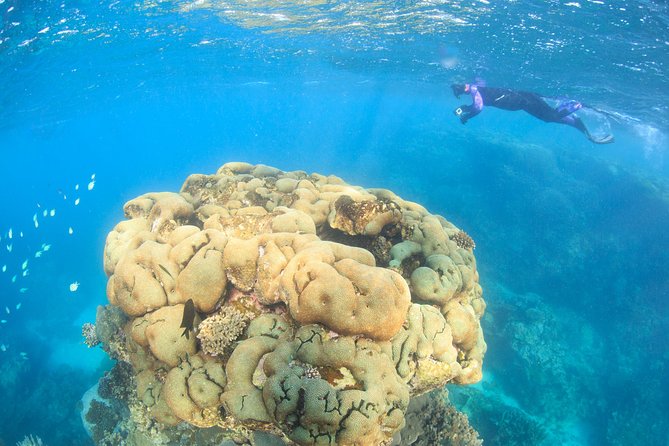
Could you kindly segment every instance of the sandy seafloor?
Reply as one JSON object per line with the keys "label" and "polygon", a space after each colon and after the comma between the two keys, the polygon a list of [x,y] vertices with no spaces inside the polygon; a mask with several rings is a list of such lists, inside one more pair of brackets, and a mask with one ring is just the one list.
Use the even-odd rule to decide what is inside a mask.
{"label": "sandy seafloor", "polygon": [[[317,30],[295,36],[220,19],[215,14],[191,15],[169,8],[153,15],[156,5],[128,5],[135,19],[113,15],[101,4],[13,5],[7,0],[2,7],[0,122],[2,212],[0,222],[0,288],[0,354],[0,445],[12,445],[33,433],[49,445],[92,445],[79,418],[78,400],[112,364],[100,349],[88,349],[81,340],[81,323],[94,320],[96,307],[106,302],[102,255],[106,233],[123,217],[122,206],[128,200],[148,191],[177,191],[190,173],[212,173],[226,161],[243,161],[339,176],[351,184],[386,188],[450,220],[472,236],[487,308],[482,323],[488,347],[481,384],[450,388],[452,401],[465,412],[487,445],[669,445],[669,363],[669,211],[666,67],[655,58],[655,68],[592,73],[582,69],[598,59],[589,52],[573,50],[573,58],[555,65],[534,54],[534,45],[518,42],[531,66],[517,69],[517,52],[499,53],[488,47],[474,51],[477,28],[460,30],[452,39],[444,29],[426,39],[422,29],[408,26],[403,40],[366,38],[320,38]],[[605,146],[592,145],[573,128],[538,122],[525,114],[488,109],[463,127],[451,112],[464,101],[453,98],[447,85],[483,74],[489,84],[573,95],[628,117],[609,124],[617,143]],[[622,42],[595,40],[580,46],[601,51],[611,45],[624,54],[635,40],[648,45],[649,61],[667,45],[666,6],[627,1],[627,8],[652,8],[655,28],[640,36],[622,27]],[[545,20],[582,26],[578,16],[550,15],[554,8],[572,14],[592,13],[590,1],[576,8],[553,3]],[[77,40],[57,40],[59,12],[81,26]],[[631,23],[639,17],[614,10],[603,17],[606,24],[627,16]],[[471,22],[508,29],[484,13]],[[99,29],[111,16],[119,26]],[[41,39],[19,46],[33,35]],[[369,48],[370,41],[389,50]],[[463,19],[473,12],[460,8]]]}

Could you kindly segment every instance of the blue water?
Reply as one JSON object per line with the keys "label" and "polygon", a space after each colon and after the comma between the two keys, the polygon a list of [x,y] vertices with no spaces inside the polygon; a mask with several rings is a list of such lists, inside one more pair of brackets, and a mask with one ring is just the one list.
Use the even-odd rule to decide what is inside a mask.
{"label": "blue water", "polygon": [[[96,307],[106,302],[102,255],[106,234],[122,217],[123,202],[149,191],[177,191],[190,173],[212,173],[224,162],[235,160],[336,175],[355,185],[387,188],[442,215],[472,235],[488,310],[482,321],[488,347],[481,384],[451,390],[452,400],[467,413],[487,445],[669,445],[669,370],[669,158],[669,8],[665,1],[584,1],[265,2],[174,2],[0,1],[0,188],[3,192],[0,229],[0,291],[0,383],[0,444],[11,445],[34,433],[48,445],[92,445],[80,421],[77,402],[111,364],[104,353],[82,344],[81,323],[94,320]],[[589,127],[615,134],[615,144],[594,146],[573,128],[540,122],[521,112],[512,113],[488,108],[463,127],[451,111],[469,99],[455,100],[448,85],[476,79],[495,86],[534,91],[549,96],[572,97],[613,114],[616,119],[584,114]]]}

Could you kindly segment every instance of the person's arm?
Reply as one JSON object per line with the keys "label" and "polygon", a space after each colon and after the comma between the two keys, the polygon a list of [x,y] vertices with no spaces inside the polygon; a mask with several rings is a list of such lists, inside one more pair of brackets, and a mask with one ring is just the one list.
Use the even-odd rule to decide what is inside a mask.
{"label": "person's arm", "polygon": [[472,97],[472,101],[473,101],[471,105],[463,105],[457,108],[454,112],[459,118],[462,124],[464,124],[470,119],[480,113],[483,107],[483,100],[478,90],[478,87],[474,85],[469,85],[468,91]]}

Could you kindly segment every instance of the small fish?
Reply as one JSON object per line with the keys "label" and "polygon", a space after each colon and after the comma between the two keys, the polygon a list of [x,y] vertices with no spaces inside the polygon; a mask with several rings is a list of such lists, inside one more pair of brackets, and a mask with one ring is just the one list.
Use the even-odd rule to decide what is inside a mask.
{"label": "small fish", "polygon": [[7,251],[11,253],[13,248],[13,245],[12,244],[8,244],[6,247]]}
{"label": "small fish", "polygon": [[6,305],[5,309],[7,314],[10,314],[10,311],[8,307]]}
{"label": "small fish", "polygon": [[79,184],[76,184],[75,186],[75,190],[79,190]]}
{"label": "small fish", "polygon": [[5,352],[7,351],[8,347],[8,346],[4,344],[0,344],[0,351]]}
{"label": "small fish", "polygon": [[51,245],[49,244],[44,244],[42,245],[43,251],[49,251],[51,247]]}
{"label": "small fish", "polygon": [[15,307],[17,311],[18,310],[20,309],[22,304],[21,303],[17,303]]}
{"label": "small fish", "polygon": [[94,172],[91,176],[91,180],[95,180],[96,175]]}
{"label": "small fish", "polygon": [[34,223],[35,228],[39,228],[39,224],[37,220],[35,220]]}
{"label": "small fish", "polygon": [[18,291],[20,291],[20,293],[24,293],[28,291],[28,288],[24,288],[26,287],[22,288]]}
{"label": "small fish", "polygon": [[35,254],[35,258],[39,258],[41,257],[43,252],[41,251],[37,251]]}
{"label": "small fish", "polygon": [[23,277],[27,277],[29,273],[29,269],[27,269],[23,271],[22,274]]}
{"label": "small fish", "polygon": [[167,274],[173,279],[174,279],[170,272],[161,264],[159,264],[159,267]]}
{"label": "small fish", "polygon": [[50,26],[49,28],[48,26],[44,28],[39,31],[38,30],[38,34],[43,34],[49,31],[50,30]]}
{"label": "small fish", "polygon": [[0,323],[5,324],[7,323],[7,320],[6,319],[2,319],[1,321],[0,319]]}
{"label": "small fish", "polygon": [[56,212],[55,208],[54,210],[53,208],[50,212],[50,216],[53,217],[55,216]]}
{"label": "small fish", "polygon": [[95,185],[95,181],[94,180],[90,182],[89,182],[87,187],[89,191],[93,189]]}
{"label": "small fish", "polygon": [[19,233],[20,238],[23,238],[24,235],[22,231]]}
{"label": "small fish", "polygon": [[17,275],[14,275],[11,280],[12,283],[15,283],[17,278]]}
{"label": "small fish", "polygon": [[6,272],[7,268],[7,265],[3,265],[2,270],[3,273]]}
{"label": "small fish", "polygon": [[33,221],[37,221],[37,214],[36,212],[33,216]]}
{"label": "small fish", "polygon": [[71,227],[69,227],[68,232],[71,236],[73,233],[73,228]]}
{"label": "small fish", "polygon": [[80,202],[80,199],[78,198],[76,199],[75,199],[74,203],[76,207]]}
{"label": "small fish", "polygon": [[28,264],[28,260],[26,259],[22,264],[22,270],[25,270],[27,268]]}
{"label": "small fish", "polygon": [[78,290],[80,283],[78,282],[74,282],[69,285],[69,289],[71,292],[75,292]]}
{"label": "small fish", "polygon": [[24,359],[28,359],[28,356],[26,352],[20,352],[21,357]]}
{"label": "small fish", "polygon": [[195,311],[194,304],[192,299],[188,299],[184,306],[184,310],[181,324],[179,328],[184,328],[182,335],[189,339],[189,332],[193,330],[193,326],[195,317]]}
{"label": "small fish", "polygon": [[45,209],[43,212],[43,216],[46,217],[47,217],[48,213],[48,210]]}
{"label": "small fish", "polygon": [[63,199],[66,200],[67,200],[67,195],[65,194],[63,194]]}
{"label": "small fish", "polygon": [[11,227],[8,232],[8,238],[11,239],[13,238],[13,230]]}

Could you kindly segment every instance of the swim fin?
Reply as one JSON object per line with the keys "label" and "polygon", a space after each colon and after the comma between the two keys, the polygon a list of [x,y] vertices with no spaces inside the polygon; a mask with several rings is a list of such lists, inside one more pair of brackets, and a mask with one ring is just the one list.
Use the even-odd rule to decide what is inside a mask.
{"label": "swim fin", "polygon": [[621,121],[620,116],[618,116],[612,113],[602,109],[591,106],[587,104],[582,104],[582,107],[585,108],[589,109],[593,111],[601,114],[607,117],[612,119],[616,122],[620,123]]}
{"label": "swim fin", "polygon": [[606,144],[613,143],[615,138],[611,135],[606,135],[606,136],[599,138],[595,138],[591,136],[587,138],[592,142],[596,144]]}
{"label": "swim fin", "polygon": [[555,109],[560,119],[573,113],[578,110],[579,110],[584,106],[580,102],[573,100],[568,100],[560,103]]}

